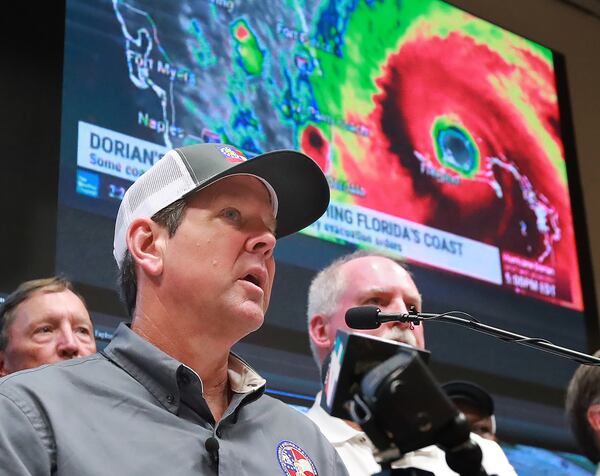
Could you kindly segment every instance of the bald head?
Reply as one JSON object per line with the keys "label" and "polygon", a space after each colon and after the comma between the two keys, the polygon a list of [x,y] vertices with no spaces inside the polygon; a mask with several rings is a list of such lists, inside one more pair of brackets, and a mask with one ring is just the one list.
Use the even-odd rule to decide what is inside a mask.
{"label": "bald head", "polygon": [[[312,282],[309,292],[308,316],[309,334],[311,345],[316,361],[320,364],[332,348],[337,330],[350,331],[345,322],[345,314],[348,309],[356,306],[371,305],[379,307],[383,312],[406,313],[411,305],[421,310],[421,297],[412,278],[406,269],[397,262],[385,256],[362,252],[358,252],[342,258],[320,272]],[[409,323],[389,322],[376,329],[360,331],[361,333],[393,340],[424,348],[423,326],[413,326]]]}

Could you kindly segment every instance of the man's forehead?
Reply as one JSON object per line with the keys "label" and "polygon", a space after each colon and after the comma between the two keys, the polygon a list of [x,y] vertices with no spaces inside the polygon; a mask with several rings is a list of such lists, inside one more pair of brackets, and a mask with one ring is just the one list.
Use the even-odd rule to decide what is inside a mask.
{"label": "man's forehead", "polygon": [[345,263],[341,270],[343,274],[346,290],[352,290],[359,294],[382,293],[389,293],[400,292],[411,296],[412,298],[420,300],[421,296],[410,274],[400,265],[389,258],[376,256],[368,256],[366,257],[361,257]]}
{"label": "man's forehead", "polygon": [[196,197],[203,197],[199,200],[216,200],[223,198],[245,196],[249,193],[259,198],[264,198],[271,206],[273,201],[272,193],[269,189],[264,181],[252,175],[244,174],[239,174],[226,177],[215,182],[201,189],[194,193],[192,200],[196,199]]}
{"label": "man's forehead", "polygon": [[399,286],[393,283],[375,284],[371,284],[365,283],[365,284],[355,287],[356,294],[360,296],[365,296],[379,294],[399,294],[415,299],[421,300],[421,296],[415,286]]}
{"label": "man's forehead", "polygon": [[67,300],[80,303],[83,308],[85,305],[79,296],[75,293],[67,288],[59,290],[48,288],[42,288],[34,292],[18,305],[15,309],[24,308],[26,304],[37,306],[42,306],[59,305]]}
{"label": "man's forehead", "polygon": [[70,291],[66,288],[61,289],[57,289],[47,287],[38,289],[33,292],[25,299],[19,304],[19,306],[25,303],[36,301],[52,299],[56,297],[59,297]]}
{"label": "man's forehead", "polygon": [[[83,302],[76,294],[67,289],[62,291],[48,291],[38,290],[27,299],[19,304],[14,310],[14,320],[10,328],[17,328],[24,329],[36,325],[42,321],[47,321],[63,319],[67,316],[77,322],[91,325],[91,318]],[[67,299],[71,302],[65,303],[66,293],[70,293],[75,300],[71,300],[71,296]]]}
{"label": "man's forehead", "polygon": [[264,200],[270,212],[264,218],[269,227],[275,230],[277,222],[273,208],[273,198],[271,192],[263,181],[255,176],[244,174],[239,174],[226,177],[196,192],[190,199],[190,204],[205,208],[217,205],[221,206],[226,204],[231,200],[236,200],[236,202],[246,203],[249,193],[260,200]]}
{"label": "man's forehead", "polygon": [[377,286],[381,287],[393,285],[414,285],[413,281],[409,273],[400,265],[392,259],[380,256],[367,256],[354,259],[343,264],[341,270],[344,277],[350,278],[350,282],[359,282],[363,281],[366,285]]}

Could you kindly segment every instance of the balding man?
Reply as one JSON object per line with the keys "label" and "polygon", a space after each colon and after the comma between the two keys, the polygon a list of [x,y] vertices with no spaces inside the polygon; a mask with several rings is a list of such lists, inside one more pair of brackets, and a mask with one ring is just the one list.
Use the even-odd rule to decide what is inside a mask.
{"label": "balding man", "polygon": [[[420,312],[422,298],[409,272],[399,263],[384,255],[363,251],[359,251],[340,258],[318,273],[311,283],[308,300],[308,328],[311,348],[316,362],[320,367],[334,344],[337,331],[354,332],[345,324],[345,314],[348,309],[356,306],[373,305],[388,313],[407,313],[412,305]],[[332,443],[342,458],[351,476],[368,476],[382,470],[372,454],[373,447],[367,436],[356,423],[329,416],[319,405],[320,393],[308,414]],[[396,468],[417,468],[432,472],[437,476],[457,476],[446,464],[444,452],[436,446],[430,446],[408,454],[392,465]],[[423,326],[397,322],[388,322],[373,330],[364,331],[360,333],[393,340],[421,348],[425,347]],[[481,447],[483,454],[482,465],[489,474],[512,476],[516,474],[500,447],[495,443],[484,439],[472,433],[471,438]]]}

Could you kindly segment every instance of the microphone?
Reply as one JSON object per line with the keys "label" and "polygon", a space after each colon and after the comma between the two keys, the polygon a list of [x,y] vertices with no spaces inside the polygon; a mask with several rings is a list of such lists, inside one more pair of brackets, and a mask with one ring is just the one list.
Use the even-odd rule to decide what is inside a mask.
{"label": "microphone", "polygon": [[219,443],[217,438],[210,436],[205,442],[205,448],[209,454],[211,461],[213,466],[218,466],[219,458]]}
{"label": "microphone", "polygon": [[600,358],[586,354],[567,348],[558,346],[545,339],[520,335],[501,328],[490,326],[478,321],[468,313],[460,311],[450,311],[439,314],[426,313],[418,312],[414,306],[410,307],[408,313],[382,313],[379,308],[372,306],[363,306],[349,309],[345,315],[346,324],[353,329],[377,329],[382,323],[391,321],[404,322],[410,322],[418,325],[421,321],[430,320],[434,322],[445,322],[458,325],[486,334],[496,337],[505,342],[511,342],[545,351],[562,357],[571,359],[581,364],[600,366]]}
{"label": "microphone", "polygon": [[394,321],[403,322],[412,322],[418,324],[421,319],[418,312],[412,310],[408,313],[403,314],[399,313],[384,313],[378,308],[374,306],[362,306],[351,308],[346,312],[345,317],[346,324],[351,328],[364,330],[369,329],[376,329],[386,322]]}

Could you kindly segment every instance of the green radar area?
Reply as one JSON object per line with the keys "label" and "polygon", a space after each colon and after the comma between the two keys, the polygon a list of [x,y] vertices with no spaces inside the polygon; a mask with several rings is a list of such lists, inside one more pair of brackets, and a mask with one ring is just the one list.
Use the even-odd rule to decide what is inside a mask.
{"label": "green radar area", "polygon": [[240,19],[234,22],[231,27],[233,36],[235,43],[234,47],[237,55],[238,62],[247,74],[256,76],[261,74],[263,68],[264,58],[264,53],[260,47],[256,35],[254,34],[245,20]]}
{"label": "green radar area", "polygon": [[480,153],[474,140],[467,129],[451,121],[444,117],[435,120],[432,131],[434,146],[437,158],[442,165],[450,169],[465,178],[472,178],[477,174],[480,164]]}

